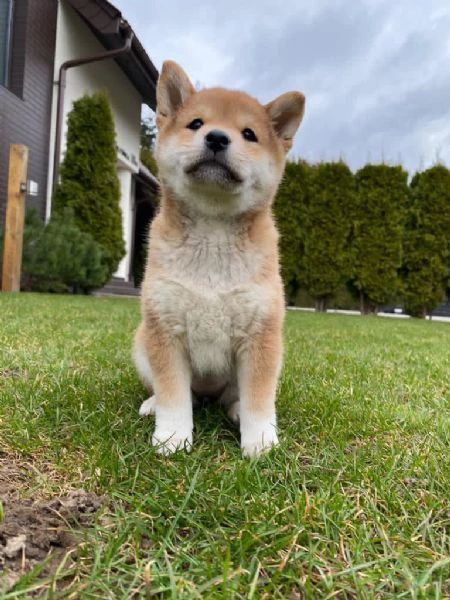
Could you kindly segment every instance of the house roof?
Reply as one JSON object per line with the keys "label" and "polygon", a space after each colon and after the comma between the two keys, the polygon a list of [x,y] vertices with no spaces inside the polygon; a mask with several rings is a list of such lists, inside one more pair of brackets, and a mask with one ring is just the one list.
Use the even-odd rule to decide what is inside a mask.
{"label": "house roof", "polygon": [[[124,46],[126,33],[132,29],[119,10],[106,0],[67,0],[68,4],[72,7],[83,20],[106,50],[113,50]],[[159,75],[157,70],[137,37],[133,31],[133,37],[131,51],[115,59],[118,64],[142,96],[144,103],[155,111],[156,105],[156,86]]]}

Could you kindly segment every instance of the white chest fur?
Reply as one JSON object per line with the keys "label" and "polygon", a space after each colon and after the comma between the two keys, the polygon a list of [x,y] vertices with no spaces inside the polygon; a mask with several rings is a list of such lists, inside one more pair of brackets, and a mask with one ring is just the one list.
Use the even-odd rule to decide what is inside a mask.
{"label": "white chest fur", "polygon": [[255,276],[261,266],[262,257],[248,245],[231,225],[220,223],[215,226],[206,220],[197,222],[189,231],[182,243],[165,241],[158,243],[155,249],[157,262],[163,267],[161,276],[153,280],[150,291],[152,304],[161,319],[175,336],[179,338],[185,346],[194,372],[201,376],[212,375],[226,376],[232,366],[235,348],[245,340],[265,317],[270,299],[270,290],[260,284],[254,283]]}

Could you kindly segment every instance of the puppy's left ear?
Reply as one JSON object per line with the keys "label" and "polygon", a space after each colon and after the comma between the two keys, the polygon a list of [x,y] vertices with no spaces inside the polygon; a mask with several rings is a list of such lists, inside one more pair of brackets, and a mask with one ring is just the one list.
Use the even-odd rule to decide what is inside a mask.
{"label": "puppy's left ear", "polygon": [[305,96],[299,92],[287,92],[264,106],[275,132],[282,142],[287,153],[292,146],[293,138],[303,118],[305,107]]}

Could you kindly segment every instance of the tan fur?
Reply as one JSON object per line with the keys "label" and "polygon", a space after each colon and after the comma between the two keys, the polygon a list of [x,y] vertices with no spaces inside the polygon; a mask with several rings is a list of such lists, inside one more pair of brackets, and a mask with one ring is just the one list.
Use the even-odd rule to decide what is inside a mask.
{"label": "tan fur", "polygon": [[[234,420],[240,420],[243,455],[253,456],[277,443],[275,405],[276,387],[282,360],[283,289],[279,272],[277,242],[278,236],[270,209],[284,168],[285,155],[303,115],[304,97],[296,92],[285,94],[265,107],[246,94],[218,88],[195,91],[186,75],[176,63],[167,61],[163,67],[157,91],[158,107],[157,119],[158,129],[157,158],[162,189],[160,209],[151,226],[147,266],[142,291],[142,322],[136,335],[134,353],[137,368],[145,384],[155,393],[141,408],[141,414],[155,413],[156,425],[153,441],[163,453],[192,445],[192,394],[218,396]],[[213,130],[224,131],[231,141],[225,152],[212,155],[205,147],[205,136]],[[242,133],[248,127],[256,133],[257,142],[245,140]],[[200,117],[203,123],[199,130],[193,130],[187,125]],[[202,162],[199,175],[192,175],[192,166]]]}

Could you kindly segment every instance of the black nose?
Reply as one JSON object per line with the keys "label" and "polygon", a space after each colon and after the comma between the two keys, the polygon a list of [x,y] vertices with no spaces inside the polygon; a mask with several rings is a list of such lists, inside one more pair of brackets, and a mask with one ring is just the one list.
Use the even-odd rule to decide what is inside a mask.
{"label": "black nose", "polygon": [[220,130],[211,130],[205,137],[205,145],[215,153],[216,153],[227,148],[231,141],[227,134]]}

